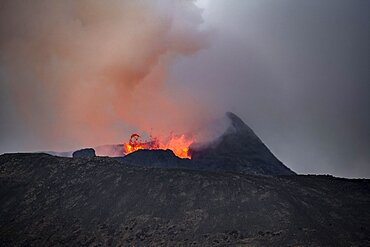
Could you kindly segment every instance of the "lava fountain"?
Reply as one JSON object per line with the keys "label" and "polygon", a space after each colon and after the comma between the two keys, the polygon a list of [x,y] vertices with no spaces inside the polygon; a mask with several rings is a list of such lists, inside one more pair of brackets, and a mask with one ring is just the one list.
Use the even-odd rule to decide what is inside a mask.
{"label": "lava fountain", "polygon": [[189,147],[194,141],[193,139],[188,137],[184,135],[175,135],[171,134],[169,138],[165,141],[161,141],[158,137],[154,137],[150,136],[150,141],[141,141],[140,135],[135,133],[132,134],[128,143],[123,144],[124,148],[124,152],[126,155],[135,151],[143,149],[154,150],[162,149],[163,150],[169,149],[173,151],[175,155],[181,158],[190,158],[189,151]]}

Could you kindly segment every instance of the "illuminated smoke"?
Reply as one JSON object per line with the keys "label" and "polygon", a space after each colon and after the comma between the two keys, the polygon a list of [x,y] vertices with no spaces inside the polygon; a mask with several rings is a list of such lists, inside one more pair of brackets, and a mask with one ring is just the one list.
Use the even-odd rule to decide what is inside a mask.
{"label": "illuminated smoke", "polygon": [[[151,131],[161,136],[168,132],[186,132],[196,127],[203,119],[204,115],[202,105],[183,91],[169,90],[167,73],[169,64],[180,56],[192,54],[207,46],[207,34],[198,29],[202,21],[201,12],[192,1],[181,0],[155,1],[151,0],[131,1],[104,1],[84,0],[46,1],[42,0],[26,1],[11,0],[0,2],[0,77],[2,90],[10,95],[7,99],[3,98],[0,103],[5,103],[14,110],[11,117],[18,123],[8,127],[9,132],[23,132],[32,133],[30,141],[24,136],[25,142],[22,147],[36,149],[43,148],[66,149],[83,145],[95,145],[107,143],[119,143],[133,130]],[[5,112],[0,110],[1,117],[5,118]]]}

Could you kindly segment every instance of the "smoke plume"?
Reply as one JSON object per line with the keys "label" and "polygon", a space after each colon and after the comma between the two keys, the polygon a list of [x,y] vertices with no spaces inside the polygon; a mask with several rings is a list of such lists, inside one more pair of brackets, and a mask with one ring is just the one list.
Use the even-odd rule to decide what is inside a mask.
{"label": "smoke plume", "polygon": [[[82,0],[48,1],[40,0],[28,1],[13,0],[0,2],[0,81],[1,85],[0,114],[2,121],[0,133],[3,144],[12,150],[12,145],[24,150],[45,148],[54,149],[66,149],[81,146],[120,142],[131,131],[142,130],[162,134],[166,132],[186,132],[196,127],[202,120],[202,103],[188,96],[186,90],[179,90],[166,86],[170,83],[167,74],[169,64],[180,56],[189,56],[207,46],[207,35],[198,29],[202,22],[201,12],[192,1],[180,0],[101,1],[95,0]],[[17,139],[19,143],[12,143],[12,139]]]}

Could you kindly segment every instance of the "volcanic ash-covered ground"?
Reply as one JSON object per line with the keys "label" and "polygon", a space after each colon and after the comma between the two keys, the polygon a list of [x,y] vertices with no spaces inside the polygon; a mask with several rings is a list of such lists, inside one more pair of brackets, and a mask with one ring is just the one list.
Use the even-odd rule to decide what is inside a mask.
{"label": "volcanic ash-covered ground", "polygon": [[55,157],[45,154],[8,154],[0,156],[0,246],[7,246],[156,246],[225,246],[225,244],[245,246],[368,246],[370,242],[370,182],[366,180],[355,180],[341,179],[328,176],[292,176],[272,177],[175,169],[136,167],[124,165],[118,160],[107,158],[78,159]]}

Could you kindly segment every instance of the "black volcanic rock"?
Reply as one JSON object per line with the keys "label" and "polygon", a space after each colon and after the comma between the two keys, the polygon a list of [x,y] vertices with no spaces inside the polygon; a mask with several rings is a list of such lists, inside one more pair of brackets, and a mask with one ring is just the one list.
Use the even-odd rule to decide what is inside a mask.
{"label": "black volcanic rock", "polygon": [[227,116],[230,120],[230,126],[223,135],[213,142],[205,145],[193,145],[190,150],[192,159],[192,161],[209,170],[218,171],[223,171],[261,175],[292,175],[296,174],[292,171],[276,158],[261,140],[257,136],[239,117],[234,114],[229,112]]}
{"label": "black volcanic rock", "polygon": [[139,150],[135,152],[129,154],[124,157],[123,161],[129,163],[127,164],[135,165],[151,167],[175,168],[192,168],[192,165],[189,159],[183,159],[178,157],[174,154],[172,150],[166,149],[168,150]]}
{"label": "black volcanic rock", "polygon": [[83,149],[73,152],[72,156],[75,158],[80,158],[93,157],[97,156],[95,154],[95,150],[92,148],[86,148],[84,149]]}
{"label": "black volcanic rock", "polygon": [[259,176],[201,171],[127,166],[118,158],[97,157],[86,159],[79,159],[56,157],[44,154],[0,154],[0,246],[258,246],[370,246],[370,180],[342,179],[329,176]]}

